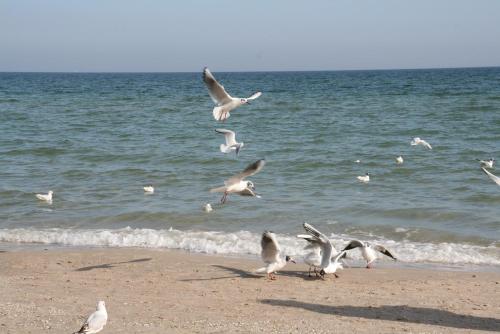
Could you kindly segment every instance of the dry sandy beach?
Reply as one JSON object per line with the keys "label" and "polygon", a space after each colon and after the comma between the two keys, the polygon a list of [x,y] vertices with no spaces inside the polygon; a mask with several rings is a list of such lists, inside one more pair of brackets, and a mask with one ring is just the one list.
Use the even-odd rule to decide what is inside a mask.
{"label": "dry sandy beach", "polygon": [[137,249],[73,249],[28,250],[0,253],[1,264],[0,279],[0,333],[69,333],[78,330],[83,320],[93,311],[98,300],[105,300],[109,316],[108,323],[102,333],[353,333],[467,333],[500,331],[500,274],[480,272],[473,273],[412,269],[376,268],[372,270],[353,268],[340,272],[340,278],[329,277],[325,280],[308,278],[303,264],[291,265],[279,274],[277,281],[269,281],[250,272],[262,264],[256,260],[192,254],[176,251]]}

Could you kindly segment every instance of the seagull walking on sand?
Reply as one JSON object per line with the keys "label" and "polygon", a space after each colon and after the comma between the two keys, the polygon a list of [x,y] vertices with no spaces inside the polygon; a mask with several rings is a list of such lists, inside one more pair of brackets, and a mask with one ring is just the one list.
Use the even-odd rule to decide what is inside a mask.
{"label": "seagull walking on sand", "polygon": [[303,224],[304,229],[306,230],[318,245],[320,249],[321,260],[318,266],[321,270],[319,273],[322,278],[324,278],[325,274],[334,274],[337,279],[339,277],[335,272],[339,269],[343,269],[343,265],[340,261],[341,258],[345,256],[346,252],[343,251],[335,255],[336,251],[330,241],[328,237],[311,225],[305,222]]}
{"label": "seagull walking on sand", "polygon": [[495,159],[493,158],[488,159],[490,160],[483,160],[477,159],[477,161],[479,161],[481,165],[481,167],[488,168],[493,168],[495,161]]}
{"label": "seagull walking on sand", "polygon": [[243,142],[239,143],[236,141],[235,136],[236,136],[235,132],[230,130],[224,129],[216,129],[214,130],[218,133],[224,134],[226,143],[220,145],[220,151],[223,153],[228,153],[232,151],[235,151],[237,156],[239,153],[240,149],[244,146]]}
{"label": "seagull walking on sand", "polygon": [[404,162],[404,160],[402,156],[398,156],[396,159],[396,163],[399,164],[403,164]]}
{"label": "seagull walking on sand", "polygon": [[263,168],[265,164],[265,160],[261,159],[249,165],[244,171],[240,173],[235,175],[224,182],[225,186],[220,187],[211,189],[210,192],[222,192],[224,193],[221,199],[221,203],[223,204],[226,202],[228,194],[234,193],[238,194],[242,196],[250,196],[260,198],[260,196],[255,192],[255,188],[254,184],[250,181],[244,179],[255,174],[259,172]]}
{"label": "seagull walking on sand", "polygon": [[290,262],[296,263],[294,259],[289,256],[281,257],[281,250],[274,233],[269,231],[265,231],[262,236],[261,241],[261,257],[266,266],[258,269],[254,272],[259,273],[266,273],[268,278],[271,280],[275,280],[276,278],[275,273],[285,267],[286,264]]}
{"label": "seagull walking on sand", "polygon": [[53,191],[51,190],[46,194],[36,194],[36,198],[42,201],[44,201],[50,204],[52,204],[53,196]]}
{"label": "seagull walking on sand", "polygon": [[370,180],[370,175],[371,174],[367,173],[363,176],[357,176],[358,181],[364,183],[368,183]]}
{"label": "seagull walking on sand", "polygon": [[153,194],[154,192],[155,191],[153,186],[151,185],[143,187],[144,192],[148,194]]}
{"label": "seagull walking on sand", "polygon": [[416,137],[414,137],[410,144],[413,146],[420,145],[421,145],[425,147],[430,150],[432,150],[432,146],[426,141],[421,139],[422,138]]}
{"label": "seagull walking on sand", "polygon": [[369,269],[371,268],[371,264],[378,258],[376,251],[381,253],[392,258],[392,259],[397,260],[395,256],[394,256],[384,247],[380,245],[371,245],[370,243],[357,240],[352,240],[342,251],[347,251],[356,248],[361,247],[361,253],[363,257],[367,262],[366,268]]}
{"label": "seagull walking on sand", "polygon": [[486,175],[488,175],[489,178],[498,185],[500,186],[500,177],[497,176],[493,174],[487,170],[485,169],[487,168],[482,167],[482,169]]}
{"label": "seagull walking on sand", "polygon": [[97,310],[89,316],[79,331],[72,333],[75,334],[79,334],[83,333],[87,334],[91,334],[100,332],[106,324],[108,317],[104,301],[99,301],[97,305]]}
{"label": "seagull walking on sand", "polygon": [[216,105],[213,110],[213,114],[214,118],[218,121],[224,121],[230,117],[230,111],[242,105],[247,104],[261,96],[263,94],[261,92],[257,92],[247,98],[239,98],[231,97],[226,91],[222,85],[217,81],[208,68],[205,67],[203,73],[203,79],[208,89],[209,94],[213,101]]}

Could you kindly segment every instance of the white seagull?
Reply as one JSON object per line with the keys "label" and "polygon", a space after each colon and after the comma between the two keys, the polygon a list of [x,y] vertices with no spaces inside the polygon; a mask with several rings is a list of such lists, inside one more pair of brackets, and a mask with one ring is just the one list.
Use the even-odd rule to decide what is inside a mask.
{"label": "white seagull", "polygon": [[224,193],[221,199],[221,203],[224,204],[226,201],[228,194],[232,193],[236,193],[242,196],[261,197],[255,193],[255,186],[251,181],[247,181],[244,179],[259,172],[263,168],[265,164],[265,160],[261,159],[249,165],[244,171],[240,173],[235,175],[224,182],[225,186],[220,187],[211,189],[210,192],[222,192]]}
{"label": "white seagull", "polygon": [[427,142],[426,141],[419,138],[420,137],[414,137],[410,144],[413,146],[420,145],[421,145],[427,148],[427,149],[432,150],[432,146]]}
{"label": "white seagull", "polygon": [[361,247],[361,253],[363,257],[367,262],[366,268],[369,269],[371,268],[371,263],[375,261],[378,257],[376,251],[380,252],[385,255],[390,257],[395,260],[397,260],[386,248],[380,245],[372,245],[367,242],[363,243],[362,241],[353,240],[342,250],[345,251],[350,250],[356,248]]}
{"label": "white seagull", "polygon": [[370,181],[370,177],[369,173],[367,173],[363,176],[357,176],[357,178],[360,182],[364,183],[368,183]]}
{"label": "white seagull", "polygon": [[230,117],[230,111],[242,105],[246,104],[250,104],[250,101],[255,100],[263,94],[261,92],[257,92],[247,98],[236,98],[232,97],[226,92],[224,88],[214,77],[208,68],[205,67],[203,73],[203,79],[208,89],[209,94],[213,101],[217,106],[213,110],[213,114],[214,118],[218,121],[223,121]]}
{"label": "white seagull", "polygon": [[38,198],[38,199],[46,202],[50,204],[52,204],[53,195],[53,191],[51,190],[46,194],[36,194],[36,198]]}
{"label": "white seagull", "polygon": [[289,256],[281,257],[281,250],[274,233],[269,231],[265,231],[262,236],[261,241],[261,257],[266,266],[258,269],[254,272],[259,273],[266,273],[268,278],[272,280],[276,280],[275,272],[284,268],[287,263],[290,262],[296,263],[294,259]]}
{"label": "white seagull", "polygon": [[[313,236],[309,234],[301,234],[296,236],[307,241],[308,241],[308,245],[304,249],[310,251],[304,257],[304,261],[309,267],[308,276],[311,277],[312,268],[317,277],[320,273],[316,270],[320,267],[322,259],[321,250],[321,243]],[[337,253],[336,249],[332,246],[332,252],[336,254]]]}
{"label": "white seagull", "polygon": [[224,134],[225,138],[226,144],[221,144],[220,147],[220,151],[223,153],[228,153],[232,151],[235,151],[237,156],[238,155],[240,150],[244,145],[243,141],[240,143],[236,142],[235,136],[235,132],[230,130],[224,129],[216,129],[214,130],[218,133]]}
{"label": "white seagull", "polygon": [[485,169],[487,168],[482,167],[482,170],[487,174],[490,179],[498,185],[500,186],[500,177],[496,176],[490,172]]}
{"label": "white seagull", "polygon": [[327,236],[322,233],[308,223],[304,222],[303,225],[304,229],[313,237],[318,244],[321,250],[321,261],[318,267],[322,268],[319,274],[320,274],[323,279],[325,274],[334,274],[338,278],[336,271],[339,269],[343,269],[342,263],[338,262],[347,252],[343,251],[334,256],[333,257],[335,250]]}
{"label": "white seagull", "polygon": [[143,187],[144,192],[148,194],[153,194],[154,192],[155,191],[153,186],[151,185]]}
{"label": "white seagull", "polygon": [[79,334],[83,333],[87,334],[91,334],[100,332],[106,324],[108,316],[107,313],[104,301],[99,301],[97,305],[97,310],[89,316],[79,331],[72,333],[75,334]]}
{"label": "white seagull", "polygon": [[397,164],[403,164],[404,161],[402,156],[398,156],[396,159]]}
{"label": "white seagull", "polygon": [[488,159],[490,160],[483,160],[477,159],[477,161],[479,161],[481,165],[481,167],[489,168],[493,168],[495,161],[495,159],[493,158]]}
{"label": "white seagull", "polygon": [[213,211],[213,209],[210,203],[208,203],[203,206],[203,210],[208,213],[212,211]]}

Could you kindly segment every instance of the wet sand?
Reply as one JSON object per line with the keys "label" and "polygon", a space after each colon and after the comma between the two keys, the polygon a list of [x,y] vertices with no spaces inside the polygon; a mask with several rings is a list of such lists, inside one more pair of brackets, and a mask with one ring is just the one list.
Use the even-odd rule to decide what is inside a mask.
{"label": "wet sand", "polygon": [[79,329],[86,317],[93,311],[98,300],[105,300],[109,316],[108,324],[101,333],[338,333],[467,333],[500,331],[500,273],[461,272],[415,269],[377,268],[369,270],[362,268],[350,268],[340,272],[340,278],[329,277],[324,280],[307,277],[307,266],[302,264],[290,265],[272,281],[251,272],[262,265],[256,260],[194,254],[177,251],[138,249],[72,249],[30,250],[0,253],[0,333],[71,333]]}

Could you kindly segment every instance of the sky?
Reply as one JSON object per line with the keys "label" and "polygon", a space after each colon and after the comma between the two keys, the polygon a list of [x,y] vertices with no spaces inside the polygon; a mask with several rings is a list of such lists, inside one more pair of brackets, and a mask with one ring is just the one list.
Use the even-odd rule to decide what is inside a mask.
{"label": "sky", "polygon": [[127,0],[0,0],[0,71],[71,72],[196,72],[207,66],[216,71],[263,71],[380,69],[500,66],[500,0],[309,0],[257,0],[247,1],[225,0],[184,0],[180,1],[146,0],[137,1]]}

